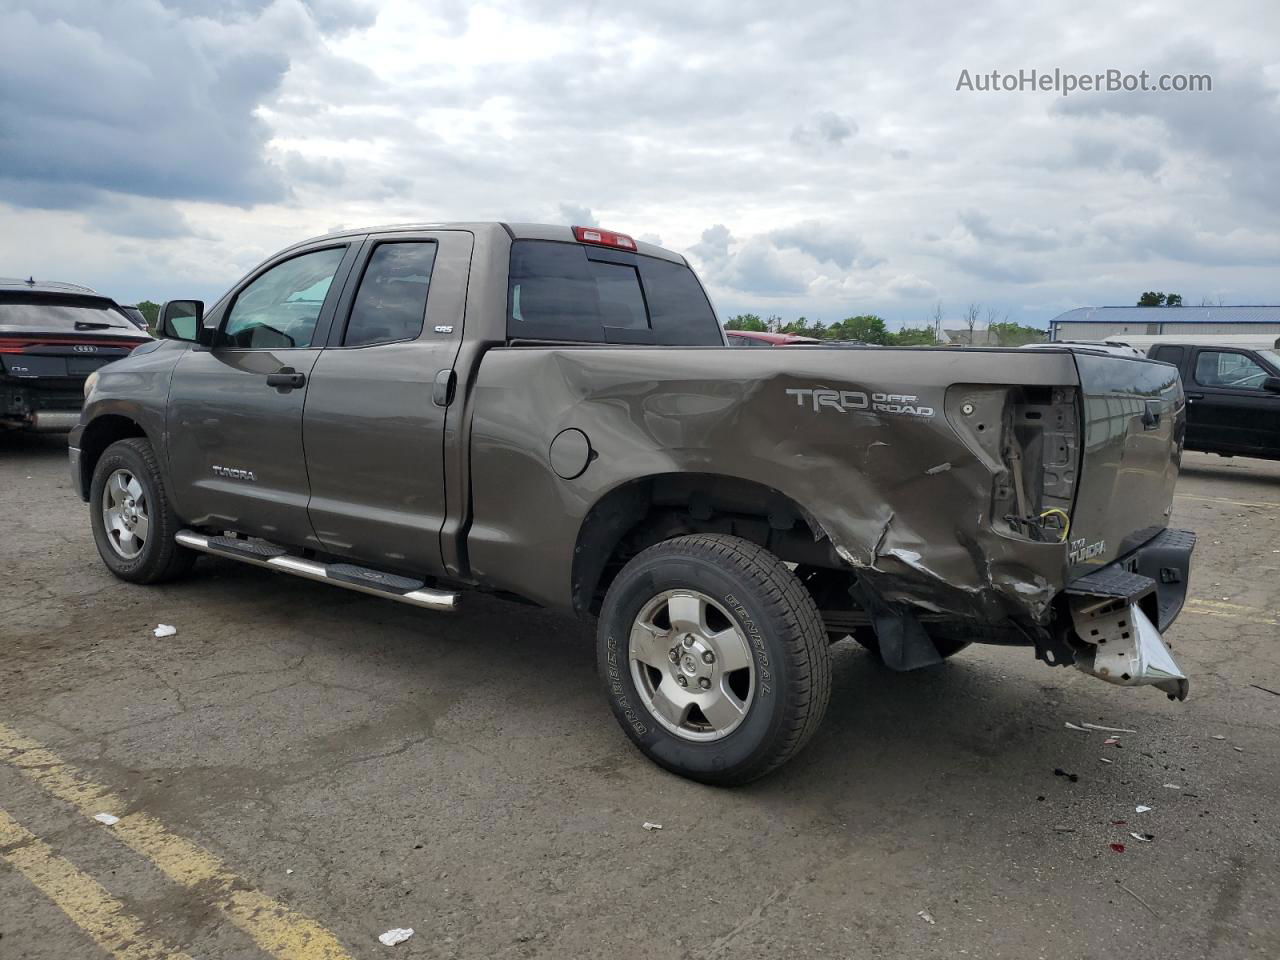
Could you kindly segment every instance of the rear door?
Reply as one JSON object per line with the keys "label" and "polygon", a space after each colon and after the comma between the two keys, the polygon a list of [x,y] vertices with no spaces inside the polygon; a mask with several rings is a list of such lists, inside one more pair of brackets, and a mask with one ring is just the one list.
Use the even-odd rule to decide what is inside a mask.
{"label": "rear door", "polygon": [[322,545],[331,552],[384,569],[430,575],[443,573],[439,535],[445,514],[445,415],[453,393],[453,367],[461,341],[467,281],[474,239],[470,232],[444,230],[369,236],[339,302],[330,340],[313,368],[303,423],[310,487],[310,517]]}
{"label": "rear door", "polygon": [[1274,448],[1280,409],[1280,395],[1262,389],[1262,382],[1274,373],[1265,367],[1248,351],[1216,347],[1196,347],[1187,388],[1189,404],[1198,427],[1194,447],[1245,452],[1261,452]]}
{"label": "rear door", "polygon": [[212,349],[191,347],[177,363],[171,383],[168,410],[170,473],[179,514],[193,523],[252,534],[285,545],[317,547],[307,512],[309,491],[303,445],[303,410],[312,371],[328,331],[340,291],[361,242],[349,238],[288,253],[274,260],[250,277],[207,322],[218,327]]}

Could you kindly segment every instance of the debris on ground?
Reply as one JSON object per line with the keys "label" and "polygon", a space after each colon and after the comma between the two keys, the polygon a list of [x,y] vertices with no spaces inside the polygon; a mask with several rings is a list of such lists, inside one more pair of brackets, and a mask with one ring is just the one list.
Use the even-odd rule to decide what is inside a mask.
{"label": "debris on ground", "polygon": [[662,824],[647,821],[642,824],[644,830],[652,832],[663,829]]}
{"label": "debris on ground", "polygon": [[927,923],[931,925],[937,924],[935,920],[927,910],[921,910],[917,915]]}
{"label": "debris on ground", "polygon": [[1117,737],[1109,737],[1108,739],[1104,740],[1103,745],[1106,746],[1121,746],[1121,740]]}
{"label": "debris on ground", "polygon": [[1222,741],[1227,739],[1224,735],[1212,735],[1212,739]]}
{"label": "debris on ground", "polygon": [[98,822],[109,826],[118,823],[119,819],[118,817],[108,813],[103,812],[95,815],[93,819]]}
{"label": "debris on ground", "polygon": [[1127,825],[1127,820],[1112,820],[1110,825],[1117,826],[1122,826]]}
{"label": "debris on ground", "polygon": [[1109,764],[1113,763],[1114,761],[1108,758],[1100,757],[1100,761],[1104,763]]}
{"label": "debris on ground", "polygon": [[1072,782],[1078,782],[1079,778],[1079,775],[1074,773],[1070,773],[1060,768],[1055,768],[1053,775],[1067,778]]}
{"label": "debris on ground", "polygon": [[1180,790],[1182,789],[1181,785],[1173,783],[1166,783],[1161,786],[1166,789]]}
{"label": "debris on ground", "polygon": [[1280,692],[1270,688],[1256,684],[1250,684],[1251,687],[1276,696],[1280,696]]}
{"label": "debris on ground", "polygon": [[1146,805],[1137,805],[1135,808],[1135,813],[1144,813],[1150,811],[1152,808]]}
{"label": "debris on ground", "polygon": [[1110,847],[1114,852],[1119,853],[1124,853],[1126,849],[1124,843],[1111,843]]}
{"label": "debris on ground", "polygon": [[1081,723],[1082,728],[1097,731],[1115,733],[1137,733],[1137,730],[1125,728],[1118,728],[1088,723]]}
{"label": "debris on ground", "polygon": [[295,871],[291,868],[285,870],[286,874],[287,875],[292,875]]}
{"label": "debris on ground", "polygon": [[1237,746],[1233,746],[1233,750],[1237,752],[1244,752],[1244,748]]}
{"label": "debris on ground", "polygon": [[1150,834],[1142,834],[1134,832],[1130,832],[1130,836],[1136,840],[1147,843],[1154,841],[1154,835]]}
{"label": "debris on ground", "polygon": [[1156,917],[1159,918],[1159,915],[1151,905],[1122,882],[1117,880],[1117,885],[1141,904]]}
{"label": "debris on ground", "polygon": [[393,928],[380,935],[378,939],[381,943],[387,946],[393,946],[407,940],[415,934],[413,928]]}
{"label": "debris on ground", "polygon": [[1088,728],[1085,726],[1077,725],[1068,721],[1069,722],[1065,722],[1065,727],[1073,730],[1087,732]]}
{"label": "debris on ground", "polygon": [[177,634],[177,630],[175,626],[161,623],[153,630],[153,635],[157,638],[164,638],[171,637]]}
{"label": "debris on ground", "polygon": [[1070,826],[1064,825],[1056,825],[1054,828],[1055,831],[1061,833],[1070,833],[1075,832],[1075,828]]}

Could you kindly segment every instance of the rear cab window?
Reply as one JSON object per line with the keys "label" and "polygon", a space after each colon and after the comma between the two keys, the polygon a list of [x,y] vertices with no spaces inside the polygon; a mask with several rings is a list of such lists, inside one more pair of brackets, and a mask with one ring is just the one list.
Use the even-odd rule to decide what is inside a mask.
{"label": "rear cab window", "polygon": [[697,278],[686,265],[640,254],[573,243],[525,239],[512,243],[508,300],[507,330],[509,339],[596,343],[723,346],[719,325]]}

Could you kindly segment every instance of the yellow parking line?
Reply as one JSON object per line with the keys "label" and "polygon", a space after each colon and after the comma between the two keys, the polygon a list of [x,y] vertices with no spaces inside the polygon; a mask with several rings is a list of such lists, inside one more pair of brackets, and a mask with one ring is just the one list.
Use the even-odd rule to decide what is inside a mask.
{"label": "yellow parking line", "polygon": [[143,812],[125,813],[125,803],[106,788],[85,778],[41,744],[0,723],[0,758],[18,768],[21,773],[57,798],[74,806],[89,818],[102,811],[121,817],[109,830],[132,849],[151,860],[168,877],[219,908],[237,926],[250,936],[261,948],[281,960],[350,960],[349,955],[331,933],[310,919],[291,910],[256,890],[248,889],[246,882],[228,870],[213,854],[187,839],[169,833],[161,823]]}
{"label": "yellow parking line", "polygon": [[1210,616],[1268,626],[1277,624],[1278,620],[1276,614],[1260,609],[1222,602],[1196,599],[1188,599],[1183,610],[1189,614]]}
{"label": "yellow parking line", "polygon": [[4,811],[0,809],[0,857],[10,863],[107,952],[120,960],[191,960],[188,955],[148,936],[141,922],[125,910],[124,905],[93,879],[79,870],[66,860],[55,855],[49,846],[22,826]]}
{"label": "yellow parking line", "polygon": [[1221,503],[1238,506],[1280,509],[1280,502],[1273,502],[1269,501],[1255,502],[1240,501],[1226,498],[1183,494],[1174,494],[1175,498]]}

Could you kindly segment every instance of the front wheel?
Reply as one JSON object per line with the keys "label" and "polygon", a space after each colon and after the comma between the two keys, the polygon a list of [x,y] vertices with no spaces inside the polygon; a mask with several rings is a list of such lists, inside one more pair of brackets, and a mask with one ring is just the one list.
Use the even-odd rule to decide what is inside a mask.
{"label": "front wheel", "polygon": [[598,623],[598,661],[613,711],[632,741],[651,759],[670,771],[708,784],[737,785],[759,778],[793,757],[812,735],[824,714],[830,694],[830,658],[823,626],[812,598],[789,568],[765,549],[740,538],[722,535],[690,535],[669,540],[641,552],[624,567],[608,590]]}
{"label": "front wheel", "polygon": [[90,485],[91,524],[96,545],[104,563],[119,579],[142,584],[160,583],[188,573],[196,557],[195,553],[179,546],[173,538],[181,526],[170,505],[157,459],[149,442],[141,438],[131,438],[114,443],[104,452],[96,465]]}

